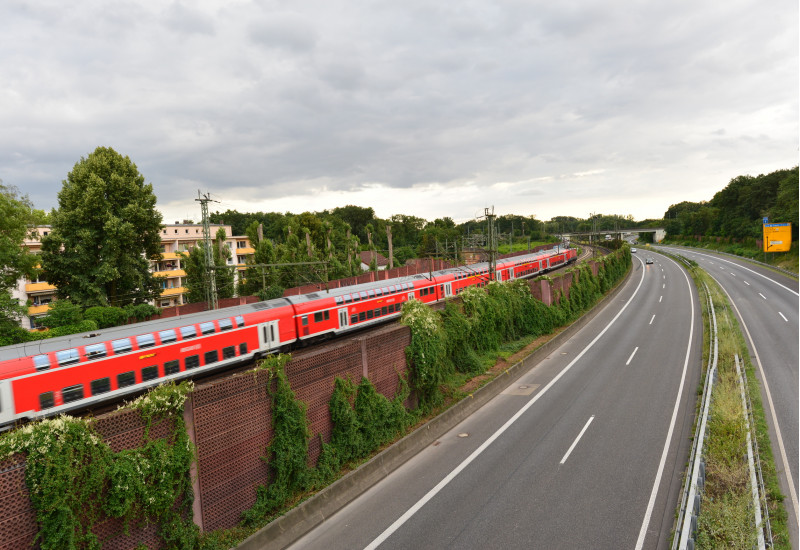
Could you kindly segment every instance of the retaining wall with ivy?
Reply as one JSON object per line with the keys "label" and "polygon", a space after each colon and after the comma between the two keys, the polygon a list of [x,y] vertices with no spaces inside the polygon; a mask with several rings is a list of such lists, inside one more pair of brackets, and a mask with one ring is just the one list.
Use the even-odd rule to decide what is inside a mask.
{"label": "retaining wall with ivy", "polygon": [[[97,500],[103,502],[92,505],[88,539],[73,540],[72,547],[126,549],[145,544],[148,548],[173,547],[181,537],[189,537],[192,528],[207,531],[235,527],[257,500],[259,486],[268,486],[273,480],[265,457],[273,436],[271,378],[266,370],[235,375],[193,388],[182,407],[182,414],[153,422],[134,408],[119,411],[91,420],[89,437],[96,437],[104,452],[90,458],[104,461],[105,478],[98,478]],[[391,399],[400,392],[400,377],[406,377],[406,349],[412,340],[408,326],[393,324],[359,337],[341,340],[295,354],[284,370],[295,397],[304,404],[311,433],[307,458],[308,466],[316,466],[324,444],[331,441],[332,429],[330,404],[338,378],[351,380],[355,385],[365,376],[379,394]],[[44,518],[81,515],[74,511],[75,502],[52,502],[54,510],[44,510],[49,504],[31,496],[25,457],[33,451],[7,453],[0,463],[0,550],[65,547],[42,531]],[[158,461],[135,450],[146,444],[150,453],[169,453],[176,444],[185,445],[177,433],[185,433],[194,461],[184,477],[193,484],[188,500],[175,480],[166,495],[173,499],[168,516],[162,507],[154,512],[146,502],[156,497],[145,494],[132,495],[121,510],[117,493],[110,505],[108,493],[121,484],[122,464],[142,468]],[[572,271],[562,275],[543,278],[529,282],[532,295],[548,305],[570,296],[571,285],[579,278]],[[591,261],[589,270],[597,277],[599,265]],[[172,526],[158,525],[158,518],[168,518]],[[405,405],[416,405],[414,394]],[[176,431],[176,425],[185,426],[185,432]]]}

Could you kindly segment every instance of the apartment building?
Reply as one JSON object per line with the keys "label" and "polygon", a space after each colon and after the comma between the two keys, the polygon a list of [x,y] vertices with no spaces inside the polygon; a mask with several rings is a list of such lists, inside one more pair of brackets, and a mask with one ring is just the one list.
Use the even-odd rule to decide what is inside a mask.
{"label": "apartment building", "polygon": [[[162,258],[157,261],[151,261],[151,271],[161,279],[162,291],[160,297],[152,304],[158,307],[169,307],[186,304],[184,297],[186,290],[184,286],[186,275],[179,253],[186,253],[203,241],[203,225],[189,222],[177,223],[162,226],[161,235],[161,248]],[[36,320],[47,313],[50,303],[55,300],[56,287],[43,280],[26,280],[22,279],[12,292],[12,296],[29,303],[28,317],[22,320],[23,328],[31,329],[36,327]],[[255,251],[246,236],[234,236],[230,225],[210,224],[212,239],[220,228],[224,229],[226,237],[224,245],[231,251],[231,256],[228,260],[228,265],[235,265],[239,271],[243,271],[248,258],[253,256]],[[41,226],[36,228],[35,236],[24,241],[24,246],[33,253],[39,253],[41,249],[40,239],[49,233],[50,226]]]}

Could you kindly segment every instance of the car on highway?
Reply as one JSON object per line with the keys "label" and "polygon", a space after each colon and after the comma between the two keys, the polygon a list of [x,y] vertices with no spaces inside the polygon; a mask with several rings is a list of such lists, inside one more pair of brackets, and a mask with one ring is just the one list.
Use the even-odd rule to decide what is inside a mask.
{"label": "car on highway", "polygon": [[645,263],[648,264],[653,264],[653,259],[651,258],[646,258],[646,259]]}

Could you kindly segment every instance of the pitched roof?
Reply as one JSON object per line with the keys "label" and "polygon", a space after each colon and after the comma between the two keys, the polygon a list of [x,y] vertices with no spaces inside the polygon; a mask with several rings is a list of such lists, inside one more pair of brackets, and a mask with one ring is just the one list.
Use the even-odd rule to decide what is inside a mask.
{"label": "pitched roof", "polygon": [[367,251],[360,251],[359,254],[361,262],[366,265],[370,265],[371,261],[375,258],[376,264],[377,267],[381,267],[388,266],[389,262],[388,259],[379,253],[375,252]]}

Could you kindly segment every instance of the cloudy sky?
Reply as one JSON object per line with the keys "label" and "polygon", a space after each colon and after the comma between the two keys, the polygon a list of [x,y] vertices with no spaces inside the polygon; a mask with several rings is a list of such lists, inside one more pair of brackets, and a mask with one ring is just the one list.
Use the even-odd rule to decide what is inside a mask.
{"label": "cloudy sky", "polygon": [[130,157],[155,191],[165,222],[199,218],[198,189],[219,201],[211,210],[319,211],[349,204],[373,207],[380,218],[401,213],[431,219],[448,216],[463,222],[493,205],[497,214],[587,217],[590,212],[660,218],[671,203],[708,200],[735,176],[790,168],[798,163],[798,0],[649,0],[583,0],[339,1],[89,0],[1,0],[0,13],[0,179],[28,194],[37,209],[55,208],[62,182],[75,163],[102,144]]}

